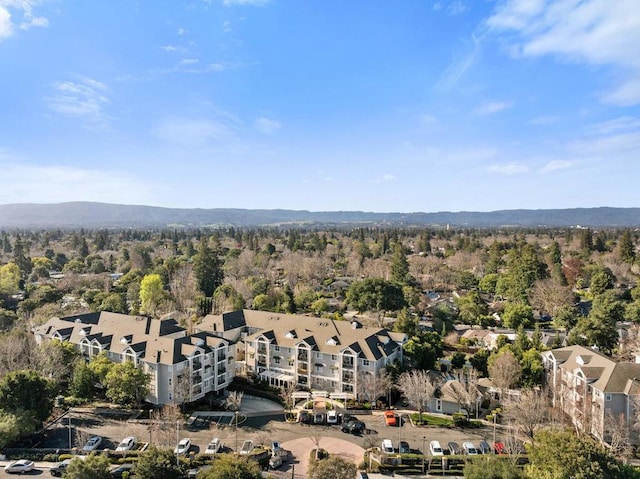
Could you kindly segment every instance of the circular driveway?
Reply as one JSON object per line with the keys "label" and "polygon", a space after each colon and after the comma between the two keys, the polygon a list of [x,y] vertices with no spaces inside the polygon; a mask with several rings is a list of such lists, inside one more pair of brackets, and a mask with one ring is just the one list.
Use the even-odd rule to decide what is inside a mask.
{"label": "circular driveway", "polygon": [[[319,447],[325,450],[331,455],[336,455],[353,462],[357,465],[362,462],[365,450],[356,444],[342,439],[326,436],[322,436],[319,443]],[[311,437],[305,437],[287,441],[282,444],[283,448],[290,451],[296,459],[295,470],[296,475],[300,474],[306,476],[309,466],[310,450],[317,448]]]}

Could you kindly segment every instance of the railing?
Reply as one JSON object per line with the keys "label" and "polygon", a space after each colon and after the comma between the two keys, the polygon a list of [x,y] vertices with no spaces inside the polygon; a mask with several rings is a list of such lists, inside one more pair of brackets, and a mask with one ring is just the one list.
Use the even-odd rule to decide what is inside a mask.
{"label": "railing", "polygon": [[354,362],[352,361],[343,360],[342,365],[343,368],[352,369],[354,368]]}
{"label": "railing", "polygon": [[226,354],[222,353],[220,354],[218,354],[218,362],[220,362],[226,360],[227,357]]}
{"label": "railing", "polygon": [[201,369],[202,365],[203,364],[199,361],[193,361],[192,365],[192,369],[194,370],[198,370]]}
{"label": "railing", "polygon": [[298,361],[302,361],[307,362],[308,360],[308,354],[304,353],[299,353],[298,356]]}
{"label": "railing", "polygon": [[300,366],[302,367],[298,367],[297,372],[298,370],[298,374],[304,374],[304,375],[308,374],[308,368],[304,367]]}
{"label": "railing", "polygon": [[199,374],[194,374],[192,377],[192,379],[194,383],[198,383],[202,382],[202,376]]}
{"label": "railing", "polygon": [[343,382],[353,382],[354,378],[355,377],[351,374],[343,374],[342,379]]}
{"label": "railing", "polygon": [[259,354],[266,354],[267,350],[266,346],[262,345],[260,345],[257,350]]}

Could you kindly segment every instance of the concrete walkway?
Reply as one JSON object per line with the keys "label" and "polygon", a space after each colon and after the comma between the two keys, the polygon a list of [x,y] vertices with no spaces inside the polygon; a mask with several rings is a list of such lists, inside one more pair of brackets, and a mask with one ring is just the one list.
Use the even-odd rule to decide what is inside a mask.
{"label": "concrete walkway", "polygon": [[[365,450],[361,447],[351,442],[341,439],[323,436],[320,440],[319,447],[325,450],[331,455],[336,455],[353,462],[357,465],[363,461],[363,457]],[[310,451],[316,447],[314,443],[310,437],[304,437],[282,443],[282,447],[287,450],[291,451],[296,460],[295,469],[296,475],[300,474],[306,477],[309,467]]]}

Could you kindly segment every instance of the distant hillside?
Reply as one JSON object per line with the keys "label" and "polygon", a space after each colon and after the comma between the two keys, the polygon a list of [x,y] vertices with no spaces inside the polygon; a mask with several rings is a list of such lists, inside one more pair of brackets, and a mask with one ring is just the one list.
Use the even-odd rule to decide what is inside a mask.
{"label": "distant hillside", "polygon": [[265,210],[220,208],[208,209],[185,209],[84,202],[70,202],[55,204],[16,204],[0,205],[0,228],[61,228],[174,227],[298,225],[320,225],[418,225],[468,227],[539,226],[558,227],[578,225],[596,227],[631,227],[640,226],[640,208],[611,208],[607,207],[539,210],[504,210],[489,212],[383,213],[351,211],[317,212],[290,210]]}

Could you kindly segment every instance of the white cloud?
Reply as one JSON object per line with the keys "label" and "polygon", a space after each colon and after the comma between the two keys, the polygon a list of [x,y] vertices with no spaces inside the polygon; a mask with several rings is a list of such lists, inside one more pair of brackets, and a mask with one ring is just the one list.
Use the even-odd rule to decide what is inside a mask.
{"label": "white cloud", "polygon": [[486,23],[489,29],[498,32],[512,32],[516,35],[507,39],[513,51],[524,56],[536,56],[553,55],[565,60],[593,65],[615,66],[618,85],[601,95],[602,101],[625,106],[640,104],[640,18],[637,0],[557,0],[553,1],[535,0],[508,0],[500,3]]}
{"label": "white cloud", "polygon": [[640,118],[628,116],[625,116],[617,118],[611,120],[593,125],[590,129],[592,132],[600,134],[609,134],[620,131],[635,130],[640,129]]}
{"label": "white cloud", "polygon": [[460,0],[455,0],[448,6],[447,10],[450,15],[458,15],[463,13],[467,10],[467,6]]}
{"label": "white cloud", "polygon": [[47,27],[49,23],[47,18],[42,16],[35,16],[33,12],[34,6],[39,3],[43,3],[44,0],[0,0],[0,41],[13,35],[16,31],[14,23],[14,13],[16,17],[15,21],[18,22],[17,17],[23,18],[19,22],[20,29],[27,30],[33,27]]}
{"label": "white cloud", "polygon": [[13,33],[13,25],[11,19],[11,13],[5,8],[0,4],[0,40],[10,37]]}
{"label": "white cloud", "polygon": [[536,117],[527,122],[527,124],[532,125],[548,125],[556,123],[559,119],[557,116],[550,115],[548,116],[544,116]]}
{"label": "white cloud", "polygon": [[467,70],[477,63],[481,56],[482,50],[479,38],[473,34],[471,37],[471,44],[465,47],[467,51],[462,54],[457,54],[448,66],[443,73],[436,86],[446,90],[450,89],[457,84],[459,80],[463,77]]}
{"label": "white cloud", "polygon": [[506,164],[494,164],[489,167],[489,171],[495,173],[508,176],[527,173],[528,173],[530,168],[525,165],[516,163],[508,163]]}
{"label": "white cloud", "polygon": [[189,31],[183,28],[178,28],[177,33],[180,36],[186,35],[188,32]]}
{"label": "white cloud", "polygon": [[77,117],[84,117],[95,122],[103,122],[107,119],[103,111],[105,106],[110,102],[106,94],[108,89],[105,84],[88,77],[82,77],[75,81],[56,82],[53,86],[55,92],[53,96],[45,98],[49,108],[58,113],[66,116]]}
{"label": "white cloud", "polygon": [[388,173],[386,173],[379,177],[375,178],[370,181],[373,183],[386,183],[393,182],[397,181],[397,177],[395,175]]}
{"label": "white cloud", "polygon": [[512,106],[510,102],[486,102],[475,110],[474,109],[474,113],[478,115],[491,115],[499,112],[509,108]]}
{"label": "white cloud", "polygon": [[269,0],[223,0],[223,3],[225,6],[240,5],[263,6],[269,3]]}
{"label": "white cloud", "polygon": [[233,127],[221,120],[203,119],[173,118],[168,118],[163,121],[153,129],[153,134],[159,138],[169,142],[193,145],[204,145],[208,143],[218,141],[229,138],[233,136]]}
{"label": "white cloud", "polygon": [[[0,204],[20,202],[48,203],[52,202],[52,192],[56,192],[54,202],[76,201],[81,200],[85,201],[114,202],[117,197],[118,203],[141,204],[154,204],[154,191],[156,187],[148,183],[142,178],[135,178],[124,172],[110,170],[88,169],[57,165],[46,166],[20,163],[0,163],[0,169],[12,179],[0,191]],[[114,197],[114,185],[117,185],[118,194]]]}
{"label": "white cloud", "polygon": [[553,160],[546,164],[540,171],[540,173],[547,173],[560,170],[568,169],[576,165],[577,162],[572,160]]}
{"label": "white cloud", "polygon": [[443,7],[441,2],[438,1],[434,3],[432,8],[433,8],[434,11],[438,11],[442,9]]}
{"label": "white cloud", "polygon": [[256,119],[254,126],[259,131],[266,134],[270,134],[282,128],[280,122],[264,117]]}

